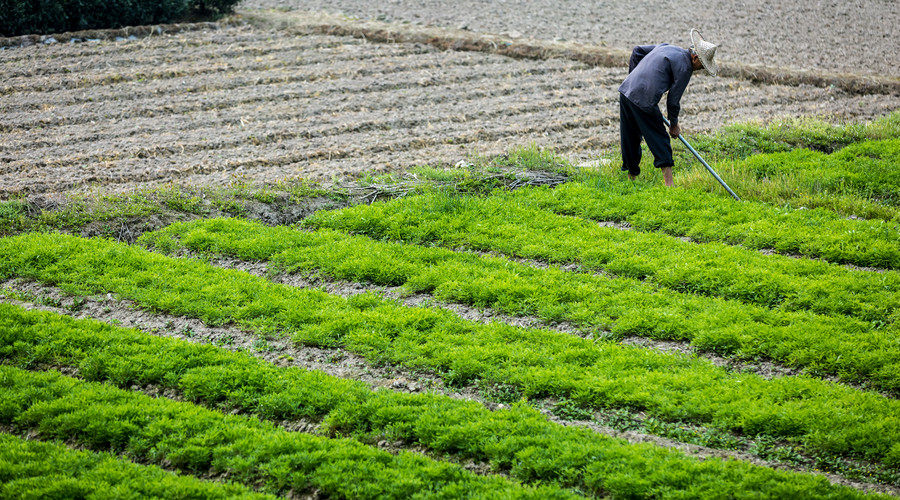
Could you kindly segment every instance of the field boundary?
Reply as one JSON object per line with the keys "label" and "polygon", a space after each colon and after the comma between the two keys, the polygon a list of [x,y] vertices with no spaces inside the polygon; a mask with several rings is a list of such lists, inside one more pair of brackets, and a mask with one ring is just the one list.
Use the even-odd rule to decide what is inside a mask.
{"label": "field boundary", "polygon": [[[532,39],[515,39],[503,35],[479,33],[458,29],[355,19],[318,12],[263,10],[238,10],[240,17],[257,26],[273,26],[302,34],[322,34],[363,38],[374,42],[427,44],[445,50],[477,51],[524,59],[544,59],[559,58],[577,61],[592,66],[625,67],[630,55],[628,51],[606,47],[579,43]],[[799,70],[734,63],[719,64],[719,75],[764,84],[779,84],[792,86],[807,85],[838,88],[852,94],[879,94],[900,95],[900,78],[891,78]]]}

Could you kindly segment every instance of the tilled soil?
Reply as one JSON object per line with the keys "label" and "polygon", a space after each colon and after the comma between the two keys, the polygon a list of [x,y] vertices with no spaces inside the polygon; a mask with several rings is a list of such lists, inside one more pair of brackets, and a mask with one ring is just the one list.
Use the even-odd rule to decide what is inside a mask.
{"label": "tilled soil", "polygon": [[[324,180],[367,172],[380,172],[424,164],[454,164],[472,154],[498,154],[517,146],[537,143],[577,157],[588,157],[615,143],[618,135],[617,87],[625,75],[625,68],[598,68],[567,60],[524,60],[483,53],[440,50],[421,44],[377,44],[350,37],[292,35],[287,31],[235,26],[134,40],[28,46],[0,51],[0,72],[7,76],[0,85],[0,198],[23,194],[64,191],[98,185],[118,191],[171,182],[193,185],[242,181],[271,182],[292,178]],[[842,119],[865,119],[897,109],[900,95],[853,95],[831,88],[758,85],[746,81],[697,75],[683,101],[683,126],[690,132],[708,131],[735,121],[805,115],[825,115]]]}
{"label": "tilled soil", "polygon": [[435,0],[392,0],[375,2],[364,0],[243,0],[243,8],[283,8],[344,14],[364,19],[403,21],[541,39],[564,39],[630,50],[634,45],[667,42],[685,47],[689,46],[689,30],[694,27],[701,29],[707,39],[722,46],[716,59],[806,70],[822,70],[854,74],[900,76],[900,52],[896,49],[900,34],[900,3],[892,0],[824,1],[771,2],[763,0],[717,0],[701,2],[694,0],[654,0],[636,3],[619,0],[600,2],[581,0],[461,0],[450,2]]}

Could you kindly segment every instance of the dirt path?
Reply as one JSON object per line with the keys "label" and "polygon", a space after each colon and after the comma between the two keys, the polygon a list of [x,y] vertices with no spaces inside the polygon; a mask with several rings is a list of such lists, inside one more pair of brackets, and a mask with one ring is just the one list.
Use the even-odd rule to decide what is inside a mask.
{"label": "dirt path", "polygon": [[[0,51],[0,72],[10,76],[0,84],[0,199],[22,194],[64,191],[98,186],[119,191],[170,182],[185,184],[226,184],[235,180],[265,182],[301,177],[327,181],[336,176],[401,169],[420,164],[454,164],[472,154],[498,154],[518,145],[540,144],[583,159],[615,143],[618,133],[617,86],[625,75],[625,68],[589,67],[576,61],[515,59],[489,53],[439,50],[429,45],[409,43],[369,43],[358,38],[316,35],[301,36],[290,31],[236,26],[213,29],[132,40],[26,46]],[[708,131],[736,121],[806,115],[825,115],[842,119],[865,119],[900,108],[900,95],[854,95],[832,88],[754,84],[745,80],[697,76],[683,101],[683,124],[689,132]]]}
{"label": "dirt path", "polygon": [[758,62],[797,69],[812,69],[858,74],[900,76],[900,54],[897,50],[897,41],[900,36],[900,3],[890,0],[859,0],[854,2],[801,0],[797,2],[770,2],[763,0],[717,0],[700,2],[695,0],[653,0],[637,4],[620,0],[597,2],[581,0],[461,0],[450,2],[435,0],[396,0],[375,2],[363,0],[243,0],[243,8],[279,8],[340,13],[361,18],[418,23],[542,39],[564,39],[630,50],[633,45],[666,42],[687,47],[689,29],[698,26],[713,43],[723,43],[719,57],[724,61]]}

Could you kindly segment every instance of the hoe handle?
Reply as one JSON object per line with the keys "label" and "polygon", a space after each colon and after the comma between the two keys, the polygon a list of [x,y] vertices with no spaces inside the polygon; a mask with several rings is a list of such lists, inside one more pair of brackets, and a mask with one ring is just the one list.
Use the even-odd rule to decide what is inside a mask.
{"label": "hoe handle", "polygon": [[[714,170],[701,156],[687,141],[680,133],[678,138],[693,154],[713,176],[734,198],[736,200],[740,201],[740,199],[720,177]],[[662,118],[667,126],[670,126],[670,122],[664,117]]]}

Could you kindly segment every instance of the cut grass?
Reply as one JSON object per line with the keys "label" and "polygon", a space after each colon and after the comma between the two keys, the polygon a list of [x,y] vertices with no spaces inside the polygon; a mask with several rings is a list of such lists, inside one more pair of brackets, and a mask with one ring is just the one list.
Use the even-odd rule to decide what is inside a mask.
{"label": "cut grass", "polygon": [[476,403],[430,394],[408,394],[367,390],[363,384],[295,368],[279,368],[243,354],[172,339],[158,338],[133,330],[0,304],[0,359],[23,367],[47,365],[74,366],[87,380],[108,382],[119,387],[148,386],[177,390],[188,399],[210,406],[238,409],[275,421],[305,419],[322,420],[324,430],[332,434],[351,435],[369,441],[388,439],[423,445],[439,452],[491,463],[493,467],[528,483],[559,484],[593,496],[708,497],[721,490],[739,496],[794,496],[820,497],[863,496],[857,492],[827,483],[823,478],[763,468],[738,461],[700,460],[647,444],[632,445],[584,429],[553,424],[526,406],[517,404],[506,410],[490,411]]}
{"label": "cut grass", "polygon": [[199,318],[210,324],[232,323],[264,333],[287,334],[299,343],[349,349],[374,361],[439,372],[451,385],[480,381],[517,387],[525,397],[562,396],[585,408],[630,408],[667,421],[691,421],[749,435],[764,434],[801,443],[813,452],[862,458],[894,467],[900,466],[900,403],[882,396],[803,376],[765,380],[755,375],[730,373],[704,360],[664,354],[542,330],[516,328],[504,324],[475,325],[445,311],[425,308],[407,308],[368,294],[343,299],[320,292],[278,285],[242,272],[218,269],[194,260],[173,259],[120,243],[55,234],[33,234],[0,240],[0,278],[19,276],[54,284],[75,294],[113,293],[149,308]]}
{"label": "cut grass", "polygon": [[[859,321],[819,316],[805,312],[770,311],[763,308],[660,289],[637,280],[563,271],[553,267],[541,269],[496,258],[438,248],[379,241],[325,229],[311,232],[232,219],[179,223],[143,236],[141,241],[166,253],[186,248],[196,252],[221,254],[245,260],[271,260],[275,269],[321,273],[332,278],[390,286],[403,286],[410,292],[429,292],[439,299],[496,309],[507,314],[536,316],[549,322],[568,321],[580,327],[609,330],[611,338],[633,335],[679,340],[689,339],[695,347],[735,357],[763,357],[813,372],[840,373],[845,377],[866,384],[880,379],[873,373],[883,367],[887,372],[899,353],[891,334],[872,329]],[[862,366],[869,366],[871,371],[850,373]],[[859,291],[872,293],[864,286],[858,286]]]}
{"label": "cut grass", "polygon": [[254,492],[249,488],[235,484],[204,481],[166,471],[156,466],[138,465],[110,454],[71,450],[62,444],[38,442],[0,433],[0,497],[8,499],[57,498],[191,498],[217,499],[222,498],[273,499],[277,497]]}

